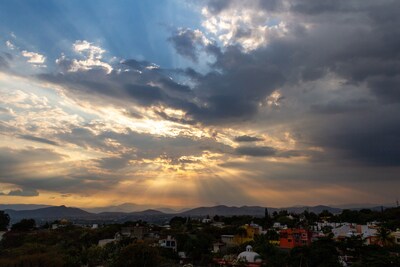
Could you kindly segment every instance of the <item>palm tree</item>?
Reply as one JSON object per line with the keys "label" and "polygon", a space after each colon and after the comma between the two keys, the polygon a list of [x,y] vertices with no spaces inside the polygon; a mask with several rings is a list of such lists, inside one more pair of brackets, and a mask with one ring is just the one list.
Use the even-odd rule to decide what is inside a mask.
{"label": "palm tree", "polygon": [[378,228],[377,232],[377,236],[378,240],[382,246],[389,246],[394,244],[394,239],[392,235],[391,237],[391,233],[390,230],[383,226],[382,226]]}

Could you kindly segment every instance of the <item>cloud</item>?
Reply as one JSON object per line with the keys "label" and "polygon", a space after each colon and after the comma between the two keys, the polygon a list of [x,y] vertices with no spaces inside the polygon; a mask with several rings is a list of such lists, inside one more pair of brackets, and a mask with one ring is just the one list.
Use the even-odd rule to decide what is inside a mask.
{"label": "cloud", "polygon": [[9,49],[14,50],[15,48],[15,46],[11,41],[7,40],[6,43],[6,45]]}
{"label": "cloud", "polygon": [[237,148],[236,147],[235,152],[239,155],[257,157],[263,157],[274,156],[277,152],[275,148],[265,146],[261,147],[255,146],[249,147],[251,146],[241,146]]}
{"label": "cloud", "polygon": [[65,55],[61,55],[61,57],[56,60],[56,63],[67,71],[70,72],[86,71],[90,70],[94,70],[98,69],[103,70],[108,74],[113,70],[112,66],[106,62],[102,61],[103,55],[106,51],[100,47],[93,44],[85,40],[81,41],[82,40],[77,40],[72,46],[74,51],[79,54],[83,56],[83,59],[68,59]]}
{"label": "cloud", "polygon": [[268,40],[286,35],[287,29],[286,24],[269,11],[275,11],[279,5],[274,1],[253,1],[229,1],[229,3],[224,1],[208,1],[208,4],[202,8],[202,14],[204,18],[202,25],[221,42],[224,46],[239,45],[246,51],[251,51],[264,46],[270,42]]}
{"label": "cloud", "polygon": [[[349,160],[354,163],[363,164],[370,166],[400,166],[400,138],[398,137],[400,133],[400,123],[399,118],[389,115],[399,107],[385,107],[377,111],[366,111],[350,116],[346,113],[340,115],[336,114],[336,118],[331,118],[329,122],[318,124],[319,128],[310,133],[314,143],[327,148],[333,153],[339,154],[338,158]],[[311,125],[305,125],[306,128]]]}
{"label": "cloud", "polygon": [[262,138],[245,135],[241,135],[243,136],[238,136],[233,139],[237,142],[252,142],[263,141],[264,139]]}
{"label": "cloud", "polygon": [[199,29],[194,30],[188,29],[178,29],[168,40],[172,43],[177,52],[181,55],[190,59],[195,62],[199,61],[198,60],[198,53],[200,48],[211,44],[211,41],[207,39],[203,33]]}
{"label": "cloud", "polygon": [[0,183],[5,183],[13,185],[21,189],[11,191],[8,195],[19,196],[37,196],[37,191],[42,190],[50,192],[72,193],[79,194],[88,194],[102,190],[109,189],[116,185],[122,176],[114,173],[110,178],[110,173],[99,172],[94,169],[91,161],[66,162],[67,156],[58,153],[48,149],[43,149],[28,147],[24,149],[15,149],[0,147]]}
{"label": "cloud", "polygon": [[58,146],[58,143],[54,141],[39,137],[28,135],[20,135],[17,137],[27,140],[41,143],[46,144],[57,146]]}
{"label": "cloud", "polygon": [[118,156],[120,157],[114,157],[102,158],[98,160],[96,160],[101,168],[107,169],[110,170],[118,170],[128,166],[129,162],[133,157],[132,156],[132,155],[127,154],[129,155]]}
{"label": "cloud", "polygon": [[31,189],[23,190],[18,189],[16,190],[12,190],[6,195],[11,196],[18,196],[27,197],[38,196],[39,194],[39,192],[35,190],[29,190]]}
{"label": "cloud", "polygon": [[[391,2],[378,5],[370,2],[364,7],[356,6],[352,7],[342,2],[319,5],[304,1],[300,3],[303,7],[291,1],[267,5],[257,1],[243,5],[237,1],[210,3],[206,10],[214,10],[204,14],[205,21],[215,21],[217,31],[213,31],[211,25],[205,33],[184,28],[172,33],[170,40],[179,53],[194,60],[198,59],[199,51],[212,55],[216,60],[210,64],[211,71],[202,74],[192,69],[172,71],[164,69],[149,62],[130,59],[111,66],[108,71],[100,71],[94,67],[60,74],[42,74],[39,78],[63,86],[68,96],[75,99],[86,99],[97,105],[112,105],[129,110],[132,105],[153,110],[159,117],[176,123],[192,125],[206,125],[221,127],[247,121],[250,127],[260,127],[251,123],[253,119],[272,126],[279,123],[288,127],[287,131],[296,131],[310,146],[323,147],[327,153],[338,153],[324,138],[319,137],[318,124],[323,124],[335,115],[343,114],[356,120],[360,113],[380,109],[374,98],[382,100],[382,105],[397,102],[397,82],[396,72],[398,60],[389,56],[397,53],[396,39],[387,36],[396,36],[395,31],[380,14],[392,14],[391,9],[396,9],[398,5]],[[74,45],[75,51],[95,60],[102,59],[104,50],[86,41],[77,41]],[[214,34],[219,37],[219,29],[223,21],[228,21],[228,33],[234,30],[229,40],[220,39],[219,43],[207,43],[206,35]],[[178,118],[169,115],[164,111],[166,107],[181,111],[182,115]],[[332,130],[332,134],[337,133],[339,140],[349,129],[344,126]],[[169,77],[171,73],[182,76],[190,83],[182,84]],[[268,26],[265,33],[261,32],[246,33],[261,25]],[[297,116],[303,116],[300,120],[312,126],[308,128],[297,125]],[[340,14],[328,19],[320,14]],[[251,47],[244,44],[257,36]],[[351,13],[351,25],[344,22]],[[236,20],[233,16],[236,12],[240,13]],[[349,150],[356,148],[346,145]],[[373,129],[364,129],[369,133]]]}
{"label": "cloud", "polygon": [[30,52],[25,50],[24,49],[21,53],[23,57],[27,58],[27,62],[30,63],[35,66],[40,67],[45,67],[44,62],[45,64],[46,58],[44,55],[34,52]]}
{"label": "cloud", "polygon": [[7,59],[0,55],[0,70],[8,69],[9,68],[9,64]]}
{"label": "cloud", "polygon": [[[264,5],[262,1],[254,1],[250,3],[209,1],[203,12],[206,34],[213,34],[220,40],[221,52],[213,65],[219,72],[193,76],[197,82],[194,90],[206,107],[191,111],[195,119],[209,123],[220,120],[226,122],[255,119],[270,124],[280,123],[297,132],[303,141],[314,146],[325,148],[324,153],[335,155],[337,162],[344,158],[353,162],[361,162],[365,164],[391,165],[396,163],[398,147],[388,145],[398,142],[392,137],[397,131],[394,126],[398,121],[386,111],[399,112],[398,77],[399,59],[393,56],[398,54],[398,30],[395,26],[398,19],[394,14],[400,10],[400,6],[397,2],[387,1],[379,3],[371,1],[365,3],[342,1],[331,1],[320,3],[309,1],[285,1],[278,4]],[[374,120],[362,126],[363,135],[350,125],[359,125],[360,119],[375,113]],[[280,104],[279,113],[266,109]],[[377,138],[391,142],[379,141],[377,145],[370,144]],[[263,25],[269,25],[264,33],[259,26]],[[347,123],[334,124],[344,117]],[[278,89],[281,96],[273,98]],[[300,126],[296,119],[306,123]],[[279,101],[284,94],[285,102]],[[360,140],[355,140],[357,135],[361,135]],[[394,23],[389,23],[389,18],[393,19]],[[381,123],[376,123],[381,115]],[[319,128],[328,129],[320,132]],[[384,107],[390,103],[392,107]]]}
{"label": "cloud", "polygon": [[[319,196],[336,194],[326,189],[337,183],[355,193],[359,188],[382,183],[394,183],[400,160],[399,122],[400,103],[399,18],[400,4],[394,1],[328,1],[318,2],[305,0],[259,1],[201,1],[202,28],[198,30],[182,27],[172,32],[169,41],[178,54],[189,59],[191,68],[181,69],[165,68],[142,58],[110,59],[112,51],[85,40],[72,42],[71,49],[57,59],[57,68],[29,78],[29,86],[22,88],[20,80],[14,85],[2,76],[1,131],[21,148],[27,144],[51,149],[44,150],[28,147],[21,149],[0,148],[0,179],[23,191],[14,193],[45,191],[82,194],[135,188],[135,196],[149,187],[163,187],[152,192],[168,191],[188,198],[194,193],[184,186],[201,188],[202,197],[213,201],[234,200],[243,185],[258,189],[240,195],[241,200],[251,202],[254,195],[279,197],[282,188],[297,188],[297,182],[309,193],[308,187],[316,190]],[[0,68],[14,68],[19,55],[10,58],[3,53],[0,57]],[[220,194],[220,188],[231,188],[234,194]],[[33,97],[39,90],[49,98]],[[39,83],[41,88],[31,88],[32,83]],[[300,200],[307,196],[296,193]]]}

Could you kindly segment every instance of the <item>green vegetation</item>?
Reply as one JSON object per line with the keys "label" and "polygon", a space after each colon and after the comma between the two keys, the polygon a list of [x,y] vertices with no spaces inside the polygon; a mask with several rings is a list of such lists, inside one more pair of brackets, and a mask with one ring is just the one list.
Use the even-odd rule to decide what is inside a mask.
{"label": "green vegetation", "polygon": [[4,212],[5,211],[0,211],[0,231],[4,231],[7,230],[8,224],[9,226],[10,219],[9,215]]}
{"label": "green vegetation", "polygon": [[[390,232],[399,227],[400,217],[400,208],[394,208],[379,212],[368,210],[353,211],[345,210],[340,214],[335,215],[325,211],[317,214],[306,211],[301,214],[290,214],[286,211],[276,212],[263,218],[256,218],[249,216],[234,216],[230,217],[216,216],[212,220],[225,223],[223,227],[218,227],[187,217],[174,217],[169,221],[170,228],[150,225],[143,221],[104,225],[96,229],[82,227],[63,221],[56,221],[58,229],[52,229],[49,223],[39,228],[35,228],[35,221],[31,219],[25,219],[13,225],[0,242],[0,266],[4,267],[25,266],[73,266],[103,266],[107,267],[130,266],[179,266],[179,260],[178,251],[185,252],[185,259],[197,266],[219,266],[213,263],[213,258],[221,258],[225,255],[230,255],[234,257],[244,250],[247,245],[251,245],[264,261],[262,266],[275,267],[281,266],[292,267],[302,266],[315,267],[332,267],[341,266],[340,259],[345,256],[357,267],[361,266],[378,267],[385,266],[390,267],[400,266],[400,247],[394,243]],[[246,236],[246,231],[242,226],[253,222],[263,226],[277,222],[295,227],[311,228],[320,220],[335,222],[358,222],[377,221],[381,223],[377,233],[377,238],[381,245],[366,245],[361,236],[352,236],[339,240],[333,240],[332,227],[327,226],[322,229],[325,236],[313,241],[310,246],[296,247],[290,250],[281,249],[275,245],[279,237],[279,233],[271,227],[266,233],[255,235],[254,239],[236,246],[226,248],[223,252],[212,253],[213,243],[219,241],[222,235],[236,235],[239,239]],[[116,233],[121,233],[122,227],[131,227],[138,225],[148,228],[152,234],[141,240],[133,237],[123,236],[116,237]],[[177,251],[159,246],[157,240],[161,237],[171,236],[177,241]],[[7,227],[9,222],[9,217],[4,212],[0,212],[0,226]],[[100,246],[98,241],[105,239],[114,239],[114,241]]]}

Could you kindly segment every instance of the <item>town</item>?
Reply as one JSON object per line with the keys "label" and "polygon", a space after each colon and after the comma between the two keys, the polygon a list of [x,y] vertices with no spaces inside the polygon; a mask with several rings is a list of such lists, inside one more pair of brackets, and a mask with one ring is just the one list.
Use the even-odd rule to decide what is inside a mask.
{"label": "town", "polygon": [[89,224],[75,223],[66,219],[61,219],[45,223],[39,226],[34,219],[24,219],[9,226],[9,216],[0,210],[1,241],[0,246],[0,266],[147,266],[245,266],[249,267],[266,266],[392,266],[400,266],[400,207],[379,210],[364,209],[356,210],[344,210],[337,215],[325,210],[318,214],[306,210],[301,213],[291,213],[285,210],[274,211],[271,215],[266,207],[264,216],[258,217],[248,215],[191,217],[176,216],[161,225],[149,223],[141,220],[110,224]]}

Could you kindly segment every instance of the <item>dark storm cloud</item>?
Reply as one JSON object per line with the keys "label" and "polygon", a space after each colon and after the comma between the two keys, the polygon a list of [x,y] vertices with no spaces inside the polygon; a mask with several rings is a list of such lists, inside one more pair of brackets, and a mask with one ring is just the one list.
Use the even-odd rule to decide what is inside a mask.
{"label": "dark storm cloud", "polygon": [[46,161],[56,161],[60,160],[64,158],[64,156],[60,154],[48,149],[36,148],[27,148],[22,150],[18,150],[4,147],[0,147],[0,171],[4,176],[7,172],[7,170],[15,170],[19,167],[23,166],[26,163],[38,163]]}
{"label": "dark storm cloud", "polygon": [[189,86],[185,85],[179,84],[175,82],[172,79],[162,78],[157,81],[162,85],[162,87],[167,89],[170,90],[185,93],[190,93],[191,90]]}
{"label": "dark storm cloud", "polygon": [[278,0],[269,0],[267,1],[259,0],[259,4],[260,8],[261,8],[265,10],[271,11],[275,11],[281,8],[282,8],[283,2],[284,1]]}
{"label": "dark storm cloud", "polygon": [[193,120],[189,119],[185,119],[172,117],[168,115],[164,112],[160,111],[155,111],[155,113],[161,117],[161,118],[166,120],[183,124],[190,125],[195,125],[197,122]]}
{"label": "dark storm cloud", "polygon": [[258,113],[260,103],[264,101],[269,94],[285,83],[285,73],[278,66],[255,53],[245,53],[237,47],[227,47],[226,51],[218,56],[213,66],[217,71],[213,71],[203,75],[197,75],[190,70],[191,77],[195,77],[196,84],[193,90],[204,105],[193,107],[187,111],[189,115],[193,116],[195,119],[204,123],[212,124],[236,122],[251,118]]}
{"label": "dark storm cloud", "polygon": [[217,14],[221,12],[224,9],[228,8],[231,2],[230,0],[209,0],[211,1],[207,1],[207,5],[211,12],[215,14]]}
{"label": "dark storm cloud", "polygon": [[34,196],[38,196],[39,194],[37,190],[26,189],[22,190],[16,189],[18,190],[12,190],[6,195],[11,196],[22,196],[27,197]]}
{"label": "dark storm cloud", "polygon": [[147,106],[155,104],[166,100],[168,97],[160,88],[152,86],[138,85],[126,85],[125,89],[128,95],[133,97],[134,99],[139,101],[142,105]]}
{"label": "dark storm cloud", "polygon": [[64,74],[39,74],[39,78],[53,83],[65,85],[70,97],[75,98],[83,97],[100,104],[108,104],[112,103],[117,106],[124,105],[127,109],[133,103],[143,106],[158,106],[162,105],[174,108],[186,110],[191,109],[196,105],[192,103],[193,96],[189,87],[184,85],[179,84],[168,78],[167,74],[162,73],[162,70],[144,68],[141,73],[128,69],[122,72],[112,71],[109,75],[101,70],[90,70],[82,72],[68,72]]}
{"label": "dark storm cloud", "polygon": [[302,13],[309,15],[316,15],[326,13],[331,13],[346,12],[357,11],[355,4],[359,4],[361,1],[333,0],[320,1],[304,0],[298,0],[294,1],[291,1],[291,11]]}
{"label": "dark storm cloud", "polygon": [[340,101],[332,101],[325,103],[311,104],[310,108],[313,113],[326,114],[331,114],[350,113],[359,111],[360,112],[365,111],[370,109],[370,107],[369,106],[373,104],[372,102],[366,99],[348,99],[350,100]]}
{"label": "dark storm cloud", "polygon": [[58,143],[54,141],[44,138],[34,136],[30,135],[19,135],[18,137],[22,139],[23,139],[36,142],[47,144],[51,145],[58,146]]}
{"label": "dark storm cloud", "polygon": [[131,155],[121,155],[123,156],[115,157],[102,158],[100,159],[95,161],[99,164],[100,168],[111,170],[117,170],[121,169],[125,167],[129,164],[129,161],[135,156]]}
{"label": "dark storm cloud", "polygon": [[377,111],[364,112],[358,115],[348,116],[348,114],[342,114],[331,117],[329,121],[319,123],[317,128],[310,134],[313,142],[329,149],[330,153],[339,153],[340,160],[343,159],[374,166],[378,165],[385,166],[400,166],[400,119],[396,116],[392,116],[393,112],[398,112],[400,106],[390,106]]}
{"label": "dark storm cloud", "polygon": [[[110,169],[121,169],[128,165],[130,160],[154,159],[160,157],[166,157],[176,161],[183,156],[200,156],[204,151],[208,151],[220,153],[231,153],[233,148],[218,142],[211,138],[204,137],[200,139],[193,139],[189,137],[180,135],[173,137],[156,136],[151,134],[139,133],[128,129],[123,133],[119,133],[111,131],[104,131],[98,134],[94,133],[91,128],[96,129],[102,125],[89,125],[84,128],[76,128],[67,133],[60,133],[55,135],[61,144],[73,144],[85,148],[115,155],[111,157],[105,157],[94,162],[101,168]],[[114,140],[126,148],[129,148],[130,152],[121,153],[120,148],[109,144],[106,140]]]}
{"label": "dark storm cloud", "polygon": [[241,135],[243,136],[238,136],[233,139],[237,142],[251,142],[261,141],[265,140],[262,138],[246,135]]}
{"label": "dark storm cloud", "polygon": [[[308,145],[322,147],[333,153],[342,152],[344,156],[367,163],[394,165],[397,158],[397,146],[389,147],[389,143],[398,141],[390,133],[397,133],[395,114],[399,114],[400,86],[400,1],[311,1],[303,0],[282,2],[257,1],[245,4],[241,1],[207,1],[208,8],[215,15],[227,10],[237,10],[241,8],[253,8],[266,11],[279,22],[287,22],[286,31],[282,36],[267,35],[268,44],[246,52],[238,41],[224,47],[203,42],[201,33],[188,29],[179,29],[169,38],[179,54],[196,61],[200,52],[207,53],[216,60],[208,66],[212,69],[206,73],[199,73],[192,69],[169,71],[155,67],[147,61],[127,60],[108,74],[103,70],[92,70],[75,73],[67,72],[63,74],[45,74],[38,77],[48,81],[65,85],[71,96],[78,98],[86,97],[101,104],[111,104],[128,108],[132,105],[151,107],[168,107],[184,110],[185,118],[174,118],[161,111],[156,112],[162,118],[185,124],[206,124],[222,126],[250,120],[259,115],[271,93],[278,89],[289,104],[297,100],[296,107],[283,106],[278,113],[269,112],[265,123],[278,123],[295,124],[294,118],[303,112],[303,121],[310,120],[309,127],[301,126],[297,129]],[[366,123],[362,128],[366,135],[355,141],[357,134],[350,126],[362,117],[375,113],[386,105],[393,105],[390,113],[377,113],[388,117],[379,124],[380,131],[375,130],[376,124]],[[248,37],[260,22],[256,20],[254,25],[237,25],[236,37]],[[330,79],[339,79],[338,87],[353,86],[358,90],[348,91],[339,88],[327,89]],[[170,73],[179,74],[190,80],[190,86],[169,79]],[[331,122],[342,116],[348,118],[349,124]],[[392,141],[383,141],[377,146],[368,145],[371,141],[381,138]],[[324,138],[325,132],[318,130],[319,125],[326,125],[329,138]],[[307,88],[313,81],[322,84],[317,88]],[[247,154],[269,154],[262,151]],[[246,149],[237,153],[246,155]],[[317,98],[314,91],[319,93]]]}
{"label": "dark storm cloud", "polygon": [[221,0],[207,0],[205,5],[209,8],[208,9],[212,14],[216,15],[220,13],[224,10],[233,7],[237,8],[237,4],[239,3],[242,7],[246,7],[250,6],[266,10],[273,11],[277,10],[283,7],[283,2],[285,1],[279,0],[261,0],[243,1]]}
{"label": "dark storm cloud", "polygon": [[398,71],[399,75],[387,77],[388,76],[376,76],[368,79],[367,82],[368,85],[377,96],[381,98],[384,102],[395,103],[399,103],[400,101],[400,70]]}
{"label": "dark storm cloud", "polygon": [[[294,22],[287,25],[289,33],[284,37],[270,39],[268,45],[246,53],[241,50],[239,45],[227,47],[222,54],[217,57],[214,67],[220,70],[218,74],[212,74],[196,77],[198,92],[213,110],[224,109],[221,113],[214,112],[215,118],[219,115],[226,122],[246,115],[250,118],[258,114],[260,102],[278,87],[289,102],[296,98],[300,101],[295,110],[280,109],[279,117],[289,124],[296,125],[294,113],[305,112],[302,121],[310,120],[309,124],[295,127],[307,144],[325,148],[325,154],[335,155],[336,158],[328,157],[338,162],[344,159],[365,164],[391,166],[400,164],[399,156],[400,152],[396,114],[400,114],[400,74],[400,16],[400,2],[396,1],[287,1],[285,5],[264,6],[271,16],[285,20],[285,12],[290,12]],[[318,88],[305,88],[311,82],[325,79],[329,75],[334,75],[342,81],[334,91],[325,90],[323,82]],[[224,95],[222,91],[240,102],[230,106],[221,101],[212,102],[213,96]],[[242,6],[240,1],[232,1],[229,6],[223,6],[217,11],[238,10]],[[350,91],[343,90],[347,85],[357,88]],[[236,105],[241,112],[229,113]],[[258,6],[262,9],[265,1],[259,1]],[[312,27],[305,27],[302,23],[312,24]],[[251,31],[251,26],[243,29]],[[319,91],[318,96],[312,91]],[[270,122],[277,120],[271,117]],[[210,3],[208,8],[213,9]],[[360,126],[357,130],[354,125]]]}
{"label": "dark storm cloud", "polygon": [[66,156],[60,154],[48,149],[40,149],[29,147],[20,150],[0,147],[0,182],[5,183],[12,184],[21,189],[13,190],[7,194],[11,196],[38,196],[38,190],[42,190],[60,192],[74,193],[79,192],[89,192],[93,190],[103,190],[108,189],[114,186],[118,183],[120,177],[116,174],[112,175],[106,174],[92,173],[87,169],[83,167],[69,166],[69,163],[62,163],[62,169],[66,169],[71,168],[71,171],[64,174],[54,175],[48,175],[47,172],[54,172],[54,168],[58,170],[59,164]]}
{"label": "dark storm cloud", "polygon": [[264,147],[251,146],[253,147],[247,146],[241,146],[237,148],[236,147],[235,152],[239,155],[248,156],[259,157],[263,157],[274,156],[277,152],[277,150],[271,147],[263,146]]}
{"label": "dark storm cloud", "polygon": [[[45,182],[45,187],[40,187],[40,181],[44,178],[40,178],[42,170],[35,168],[32,172],[32,166],[38,166],[38,164],[46,169],[45,165],[49,163],[55,163],[63,159],[65,156],[48,149],[38,149],[29,147],[21,150],[2,147],[0,149],[0,181],[4,183],[11,183],[23,189],[19,190],[14,190],[8,193],[8,195],[19,196],[37,196],[37,189],[48,188]],[[53,184],[56,180],[48,179],[49,185]],[[60,183],[60,187],[62,187],[63,183]]]}
{"label": "dark storm cloud", "polygon": [[197,49],[198,41],[199,41],[197,36],[196,36],[195,32],[189,29],[185,29],[183,30],[179,30],[172,35],[169,39],[169,40],[173,45],[177,52],[181,55],[190,59],[195,62],[199,61],[198,60]]}
{"label": "dark storm cloud", "polygon": [[150,67],[156,67],[155,64],[151,63],[147,61],[140,61],[133,59],[128,59],[130,60],[125,60],[121,63],[132,68],[139,71],[143,71],[149,68]]}

